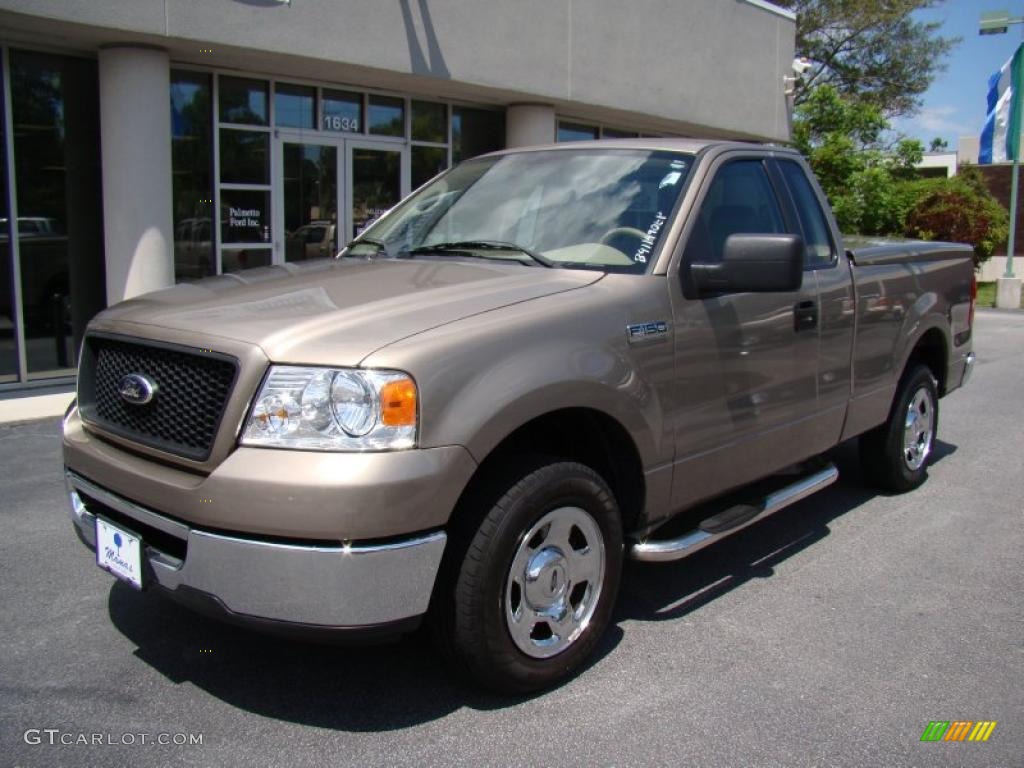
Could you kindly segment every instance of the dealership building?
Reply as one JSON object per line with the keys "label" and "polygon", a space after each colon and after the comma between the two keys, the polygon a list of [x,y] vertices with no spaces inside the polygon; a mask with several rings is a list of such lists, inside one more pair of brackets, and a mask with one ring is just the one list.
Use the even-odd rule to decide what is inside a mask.
{"label": "dealership building", "polygon": [[84,324],[101,308],[134,295],[215,274],[333,254],[371,220],[435,174],[467,157],[506,147],[604,137],[683,136],[785,141],[790,136],[787,92],[794,52],[795,16],[763,0],[511,0],[31,0],[0,0],[0,411],[19,408],[26,395],[69,388]]}

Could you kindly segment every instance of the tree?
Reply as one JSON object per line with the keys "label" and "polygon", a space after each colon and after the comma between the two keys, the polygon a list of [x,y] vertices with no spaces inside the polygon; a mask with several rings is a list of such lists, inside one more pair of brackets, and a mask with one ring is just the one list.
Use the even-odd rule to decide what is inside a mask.
{"label": "tree", "polygon": [[936,137],[931,140],[929,148],[929,151],[934,152],[945,152],[948,148],[948,142],[944,139],[940,137]]}
{"label": "tree", "polygon": [[891,118],[914,113],[920,105],[920,99],[938,73],[945,69],[944,57],[959,40],[938,35],[939,23],[915,21],[911,16],[911,12],[936,7],[941,0],[780,0],[780,4],[797,13],[796,54],[809,60],[812,66],[796,84],[794,98],[796,106],[805,103],[817,87],[828,84],[845,97],[876,108],[885,117]]}
{"label": "tree", "polygon": [[807,158],[830,201],[842,231],[863,234],[890,234],[902,232],[905,215],[913,201],[905,198],[901,183],[914,177],[915,166],[922,157],[923,147],[918,140],[900,139],[893,144],[885,141],[890,126],[879,108],[842,97],[834,86],[824,85],[815,88],[807,100],[796,108],[793,129],[793,143]]}
{"label": "tree", "polygon": [[959,176],[952,178],[920,178],[915,167],[922,157],[923,145],[918,141],[903,138],[887,142],[890,125],[878,108],[845,98],[833,87],[825,84],[815,89],[804,103],[797,107],[794,116],[793,143],[807,158],[831,203],[839,227],[844,233],[868,235],[901,235],[915,238],[969,243],[974,246],[976,265],[989,258],[994,248],[1008,237],[1008,213],[988,191],[977,169],[962,168]]}

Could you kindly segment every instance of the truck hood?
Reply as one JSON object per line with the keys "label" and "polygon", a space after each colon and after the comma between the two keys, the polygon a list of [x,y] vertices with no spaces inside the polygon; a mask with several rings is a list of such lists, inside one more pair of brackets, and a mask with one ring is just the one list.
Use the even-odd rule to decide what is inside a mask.
{"label": "truck hood", "polygon": [[91,325],[92,329],[146,337],[148,328],[156,327],[195,335],[197,344],[212,344],[215,336],[259,346],[271,361],[315,365],[354,365],[383,346],[441,325],[509,305],[589,285],[602,277],[601,272],[542,268],[510,263],[469,262],[455,258],[408,260],[321,260],[254,269],[215,277],[155,292],[117,304],[98,315]]}

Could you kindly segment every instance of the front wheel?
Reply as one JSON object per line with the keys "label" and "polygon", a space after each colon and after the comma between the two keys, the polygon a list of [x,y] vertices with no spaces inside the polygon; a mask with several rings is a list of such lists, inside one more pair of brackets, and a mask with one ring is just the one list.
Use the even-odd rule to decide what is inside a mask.
{"label": "front wheel", "polygon": [[506,693],[525,693],[549,687],[570,675],[591,653],[609,622],[620,580],[623,555],[621,524],[616,499],[602,478],[587,466],[573,462],[536,463],[495,490],[498,497],[473,535],[456,576],[452,596],[450,641],[456,656],[472,677],[487,687]]}
{"label": "front wheel", "polygon": [[933,449],[938,423],[938,396],[936,382],[929,368],[918,364],[903,377],[887,422],[860,437],[860,453],[862,468],[868,481],[884,490],[899,492],[909,491],[921,485],[927,477],[927,466]]}

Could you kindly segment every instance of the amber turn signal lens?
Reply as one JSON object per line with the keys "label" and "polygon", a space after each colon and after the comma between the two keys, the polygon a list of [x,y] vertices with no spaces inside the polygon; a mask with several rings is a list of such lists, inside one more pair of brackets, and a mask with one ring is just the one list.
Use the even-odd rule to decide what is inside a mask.
{"label": "amber turn signal lens", "polygon": [[409,377],[387,382],[380,391],[381,412],[381,420],[384,426],[412,426],[416,425],[417,403],[417,391],[415,383]]}

